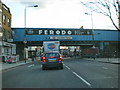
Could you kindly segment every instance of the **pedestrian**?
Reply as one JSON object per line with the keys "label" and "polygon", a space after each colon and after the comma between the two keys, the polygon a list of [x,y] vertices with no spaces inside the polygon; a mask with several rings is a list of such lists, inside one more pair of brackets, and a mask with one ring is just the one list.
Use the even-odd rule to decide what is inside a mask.
{"label": "pedestrian", "polygon": [[34,57],[32,55],[32,63],[34,61]]}
{"label": "pedestrian", "polygon": [[93,58],[95,61],[95,54],[93,54]]}
{"label": "pedestrian", "polygon": [[26,57],[25,59],[25,64],[26,62]]}
{"label": "pedestrian", "polygon": [[32,63],[34,60],[34,54],[32,54]]}
{"label": "pedestrian", "polygon": [[6,63],[5,62],[5,56],[2,56],[2,62]]}

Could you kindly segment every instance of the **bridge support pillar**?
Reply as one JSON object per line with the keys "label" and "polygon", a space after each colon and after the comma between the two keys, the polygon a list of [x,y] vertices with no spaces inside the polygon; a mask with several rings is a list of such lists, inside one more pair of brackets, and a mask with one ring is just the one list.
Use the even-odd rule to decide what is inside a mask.
{"label": "bridge support pillar", "polygon": [[24,60],[24,44],[22,43],[17,43],[16,46],[16,52],[18,56],[19,54],[19,59],[20,61]]}
{"label": "bridge support pillar", "polygon": [[102,42],[100,42],[100,50],[103,50],[104,48],[104,43]]}

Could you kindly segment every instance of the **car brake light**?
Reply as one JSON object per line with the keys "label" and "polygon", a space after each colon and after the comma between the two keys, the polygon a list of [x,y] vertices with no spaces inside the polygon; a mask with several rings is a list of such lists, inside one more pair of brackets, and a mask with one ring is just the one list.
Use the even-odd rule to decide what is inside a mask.
{"label": "car brake light", "polygon": [[59,56],[59,61],[58,59],[59,62],[62,61],[62,56]]}
{"label": "car brake light", "polygon": [[50,58],[54,58],[54,56],[50,56]]}
{"label": "car brake light", "polygon": [[63,60],[61,59],[58,60],[59,62]]}
{"label": "car brake light", "polygon": [[43,60],[47,58],[46,57],[42,57]]}
{"label": "car brake light", "polygon": [[46,60],[41,60],[44,62],[46,62]]}
{"label": "car brake light", "polygon": [[42,62],[46,62],[46,57],[42,57]]}
{"label": "car brake light", "polygon": [[59,56],[59,59],[62,59],[62,56]]}

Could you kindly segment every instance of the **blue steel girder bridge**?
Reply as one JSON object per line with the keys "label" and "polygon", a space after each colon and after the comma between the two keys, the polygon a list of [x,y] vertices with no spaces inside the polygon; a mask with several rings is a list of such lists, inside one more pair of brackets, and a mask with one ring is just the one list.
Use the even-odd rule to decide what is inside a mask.
{"label": "blue steel girder bridge", "polygon": [[63,46],[75,46],[88,47],[92,47],[94,45],[100,49],[100,50],[104,50],[106,44],[107,45],[118,45],[120,42],[120,32],[119,32],[115,30],[111,30],[97,29],[92,30],[90,29],[84,29],[68,28],[12,28],[12,29],[14,33],[13,38],[15,44],[16,42],[17,48],[17,53],[23,56],[21,53],[21,50],[24,50],[24,45],[29,46],[41,46],[43,45],[43,41],[60,41],[60,45]]}

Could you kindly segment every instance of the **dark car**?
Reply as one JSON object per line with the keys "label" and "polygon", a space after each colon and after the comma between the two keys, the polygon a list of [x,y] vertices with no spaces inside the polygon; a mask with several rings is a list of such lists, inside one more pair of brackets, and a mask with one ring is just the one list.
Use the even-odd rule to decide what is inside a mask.
{"label": "dark car", "polygon": [[43,55],[41,59],[42,63],[42,70],[44,70],[48,68],[59,67],[57,68],[63,69],[63,65],[62,56],[59,54],[61,53],[55,52],[50,53],[52,52],[48,53],[45,53],[44,56]]}

